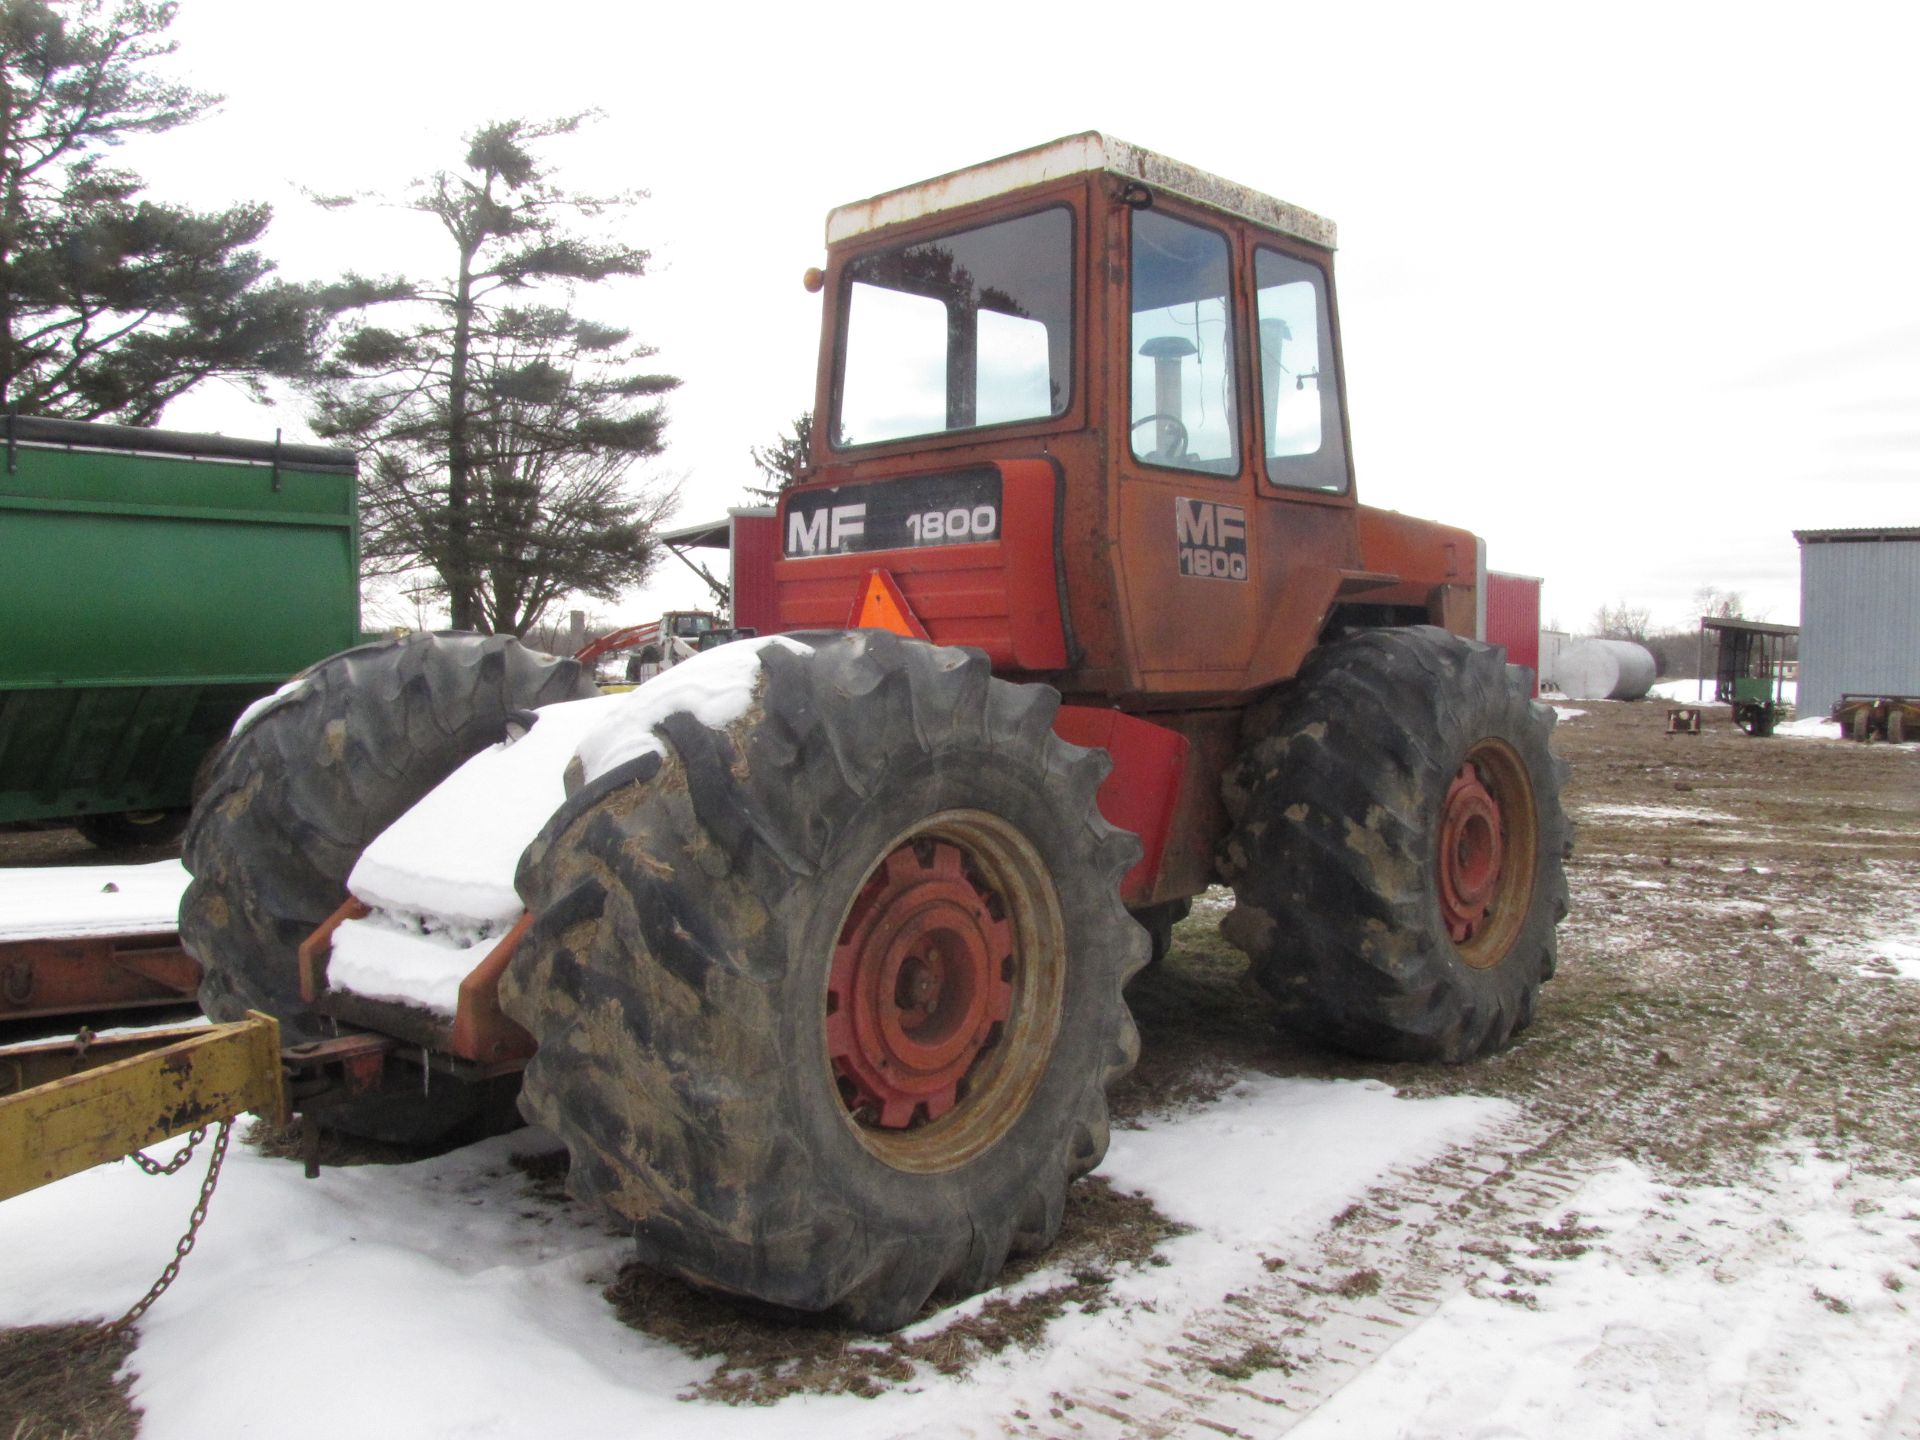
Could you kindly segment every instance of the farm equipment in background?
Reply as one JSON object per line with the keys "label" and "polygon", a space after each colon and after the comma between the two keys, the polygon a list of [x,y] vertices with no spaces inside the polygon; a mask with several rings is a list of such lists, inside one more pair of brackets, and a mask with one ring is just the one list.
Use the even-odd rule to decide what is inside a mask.
{"label": "farm equipment in background", "polygon": [[1715,679],[1715,701],[1730,705],[1734,723],[1752,737],[1771,736],[1778,722],[1792,713],[1793,706],[1785,698],[1786,649],[1789,640],[1798,637],[1798,627],[1742,619],[1703,617],[1701,623],[1703,649],[1707,634],[1714,634],[1718,640]]}
{"label": "farm equipment in background", "polygon": [[344,450],[10,415],[4,416],[5,474],[0,477],[0,608],[9,628],[0,652],[0,826],[76,825],[94,844],[109,848],[172,843],[185,824],[196,774],[245,708],[304,666],[354,643],[359,634],[355,457]]}
{"label": "farm equipment in background", "polygon": [[[660,544],[702,579],[712,592],[719,611],[694,610],[666,612],[659,621],[617,630],[586,643],[573,656],[592,670],[607,655],[631,650],[623,677],[628,684],[641,683],[683,659],[735,639],[752,637],[777,624],[771,565],[778,550],[775,511],[764,508],[732,508],[722,520],[677,528],[655,535]],[[690,552],[718,549],[728,552],[728,578],[722,581]]]}
{"label": "farm equipment in background", "polygon": [[754,635],[755,631],[724,626],[719,615],[708,611],[668,611],[656,622],[617,630],[589,642],[572,657],[592,671],[599,660],[608,655],[629,651],[623,677],[628,684],[642,683],[675,664],[718,645]]}
{"label": "farm equipment in background", "polygon": [[1859,741],[1877,739],[1891,743],[1904,743],[1920,736],[1920,696],[1844,694],[1834,707],[1829,717],[1841,724],[1843,736]]}
{"label": "farm equipment in background", "polygon": [[826,294],[811,469],[780,497],[765,633],[696,655],[628,695],[599,696],[584,668],[497,637],[415,635],[354,649],[316,667],[223,749],[187,837],[182,937],[207,971],[201,999],[217,1020],[274,1015],[288,1054],[348,1047],[302,1107],[353,1133],[415,1140],[488,1121],[525,1069],[520,1108],[566,1142],[572,1191],[618,1218],[649,1263],[716,1292],[879,1330],[906,1324],[934,1291],[971,1292],[1058,1233],[1068,1185],[1106,1152],[1108,1088],[1131,1068],[1139,1045],[1122,987],[1160,951],[1192,896],[1223,880],[1237,899],[1225,925],[1289,1029],[1364,1054],[1460,1063],[1502,1047],[1531,1020],[1567,905],[1562,775],[1530,677],[1482,642],[1483,549],[1472,534],[1355,503],[1331,270],[1334,227],[1307,212],[1110,138],[1088,133],[833,211],[813,290]]}

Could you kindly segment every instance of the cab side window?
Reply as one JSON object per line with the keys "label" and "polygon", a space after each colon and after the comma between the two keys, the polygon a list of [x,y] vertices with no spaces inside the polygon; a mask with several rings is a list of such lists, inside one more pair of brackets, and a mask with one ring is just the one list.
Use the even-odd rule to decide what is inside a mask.
{"label": "cab side window", "polygon": [[1133,457],[1148,464],[1222,475],[1238,474],[1229,246],[1222,234],[1150,209],[1133,213],[1131,233],[1131,442]]}
{"label": "cab side window", "polygon": [[1262,247],[1255,250],[1258,362],[1267,477],[1275,485],[1339,494],[1347,489],[1347,468],[1335,378],[1324,272],[1311,263]]}

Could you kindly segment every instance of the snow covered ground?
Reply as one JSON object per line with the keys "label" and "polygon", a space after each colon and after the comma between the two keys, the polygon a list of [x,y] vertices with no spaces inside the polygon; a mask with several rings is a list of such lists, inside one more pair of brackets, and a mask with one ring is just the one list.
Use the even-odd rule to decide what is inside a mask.
{"label": "snow covered ground", "polygon": [[[346,1429],[405,1436],[636,1436],[998,1434],[1016,1409],[1045,1414],[1051,1398],[1162,1352],[1223,1295],[1259,1283],[1270,1248],[1305,1243],[1372,1185],[1470,1139],[1507,1113],[1501,1102],[1466,1099],[1400,1101],[1385,1085],[1255,1078],[1198,1113],[1119,1135],[1102,1172],[1120,1189],[1145,1189],[1171,1218],[1195,1228],[1164,1247],[1165,1262],[1122,1277],[1110,1308],[1057,1321],[1044,1349],[987,1364],[961,1379],[931,1373],[877,1400],[806,1396],[769,1408],[690,1404],[676,1398],[713,1368],[617,1323],[601,1293],[631,1248],[576,1210],[533,1202],[508,1156],[551,1144],[531,1130],[412,1165],[328,1170],[309,1183],[296,1164],[234,1146],[200,1242],[170,1293],[146,1318],[135,1361],[143,1440],[247,1433],[237,1416],[271,1416],[256,1433],[329,1440]],[[100,1168],[14,1200],[0,1211],[0,1250],[10,1257],[0,1292],[0,1325],[46,1323],[118,1311],[139,1297],[172,1247],[200,1181],[197,1161],[171,1181],[152,1180],[125,1163]],[[1285,1166],[1248,1166],[1252,1155],[1286,1155]],[[1043,1269],[1023,1282],[1036,1289],[1062,1277]]]}
{"label": "snow covered ground", "polygon": [[176,925],[180,898],[190,878],[177,859],[136,866],[91,866],[56,869],[0,869],[0,941],[39,937],[67,937],[172,930]]}
{"label": "snow covered ground", "polygon": [[[1381,1084],[1254,1078],[1200,1111],[1119,1133],[1103,1171],[1117,1189],[1145,1191],[1168,1217],[1193,1228],[1114,1284],[1108,1306],[1056,1320],[1041,1348],[985,1361],[960,1378],[928,1371],[874,1399],[806,1395],[761,1408],[682,1400],[712,1366],[617,1323],[601,1294],[629,1250],[578,1210],[535,1201],[508,1157],[547,1146],[532,1130],[411,1165],[330,1170],[308,1183],[295,1164],[234,1147],[203,1237],[172,1290],[147,1317],[133,1362],[144,1440],[254,1433],[328,1440],[344,1430],[411,1436],[569,1436],[1000,1435],[1078,1395],[1073,1429],[1093,1433],[1187,1433],[1133,1428],[1126,1405],[1161,1358],[1191,1343],[1210,1310],[1266,1287],[1278,1260],[1307,1247],[1369,1193],[1500,1129],[1512,1107],[1483,1099],[1404,1100]],[[1913,1362],[1920,1267],[1920,1180],[1879,1181],[1807,1154],[1789,1154],[1740,1187],[1669,1188],[1624,1160],[1595,1175],[1467,1285],[1446,1295],[1378,1357],[1313,1407],[1289,1414],[1280,1370],[1251,1375],[1211,1397],[1214,1421],[1254,1435],[1299,1425],[1302,1437],[1759,1435],[1791,1415],[1798,1433],[1864,1437],[1910,1435],[1920,1423],[1920,1374]],[[19,1198],[0,1210],[0,1325],[47,1323],[118,1311],[138,1297],[170,1250],[198,1184],[199,1165],[159,1182],[123,1162]],[[1063,1278],[1045,1269],[1021,1282],[1030,1291]]]}

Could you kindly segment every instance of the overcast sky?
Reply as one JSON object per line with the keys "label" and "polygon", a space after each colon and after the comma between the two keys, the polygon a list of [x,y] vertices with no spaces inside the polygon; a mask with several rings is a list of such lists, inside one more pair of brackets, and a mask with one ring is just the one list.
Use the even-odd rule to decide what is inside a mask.
{"label": "overcast sky", "polygon": [[[1493,567],[1546,577],[1545,617],[1578,631],[1603,602],[1649,606],[1658,621],[1690,625],[1698,586],[1738,590],[1767,619],[1798,619],[1797,529],[1920,522],[1920,8],[1909,5],[1248,5],[680,6],[420,0],[181,0],[180,62],[198,84],[228,97],[222,112],[139,153],[156,194],[202,201],[269,199],[279,215],[266,246],[290,276],[432,266],[440,251],[399,214],[316,212],[297,189],[401,192],[409,178],[458,164],[461,135],[489,119],[599,108],[605,119],[550,152],[566,184],[650,190],[630,233],[656,257],[652,276],[582,308],[630,323],[679,377],[662,474],[684,477],[683,521],[717,517],[753,477],[747,454],[811,403],[819,303],[799,282],[823,257],[822,220],[831,206],[1087,128],[1107,131],[1333,218],[1358,493],[1364,502],[1466,525],[1487,537]],[[298,410],[250,411],[220,387],[170,409],[167,425],[302,435]],[[665,571],[611,619],[637,621],[701,592]]]}

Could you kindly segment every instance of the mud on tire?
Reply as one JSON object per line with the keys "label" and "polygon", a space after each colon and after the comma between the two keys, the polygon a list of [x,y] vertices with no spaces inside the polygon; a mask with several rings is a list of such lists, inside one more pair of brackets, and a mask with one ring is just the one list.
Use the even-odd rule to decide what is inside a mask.
{"label": "mud on tire", "polygon": [[[296,947],[345,900],[347,876],[368,843],[469,757],[501,738],[510,712],[598,693],[579,664],[534,653],[508,637],[415,634],[347,650],[312,667],[291,692],[273,701],[218,752],[187,831],[182,859],[193,878],[182,900],[180,926],[184,946],[202,965],[201,1007],[217,1020],[233,1020],[256,1008],[277,1016],[287,1042],[321,1034],[321,1023],[298,998]],[[374,1100],[328,1118],[341,1129],[372,1138],[423,1143],[461,1122],[480,1097],[455,1083],[436,1081],[428,1104]]]}
{"label": "mud on tire", "polygon": [[1501,1047],[1532,1020],[1538,987],[1555,971],[1555,926],[1568,912],[1564,865],[1572,834],[1559,799],[1566,766],[1549,752],[1553,712],[1530,700],[1525,672],[1505,665],[1504,651],[1427,626],[1365,633],[1315,651],[1294,683],[1249,713],[1242,753],[1222,781],[1232,827],[1217,859],[1238,900],[1221,930],[1250,957],[1255,978],[1277,1004],[1283,1025],[1303,1037],[1380,1058],[1465,1061]]}
{"label": "mud on tire", "polygon": [[972,1292],[991,1282],[1012,1250],[1042,1249],[1058,1234],[1067,1183],[1096,1166],[1107,1148],[1106,1088],[1133,1066],[1138,1040],[1120,988],[1146,958],[1146,935],[1119,904],[1118,885],[1139,846],[1100,818],[1093,799],[1108,763],[1053,736],[1054,691],[993,680],[981,655],[864,632],[764,644],[753,707],[723,733],[678,713],[657,728],[665,746],[578,788],[526,852],[518,884],[535,921],[501,985],[504,1008],[537,1037],[521,1108],[564,1139],[571,1153],[570,1189],[631,1225],[643,1261],[709,1289],[880,1330],[905,1324],[937,1288]]}

